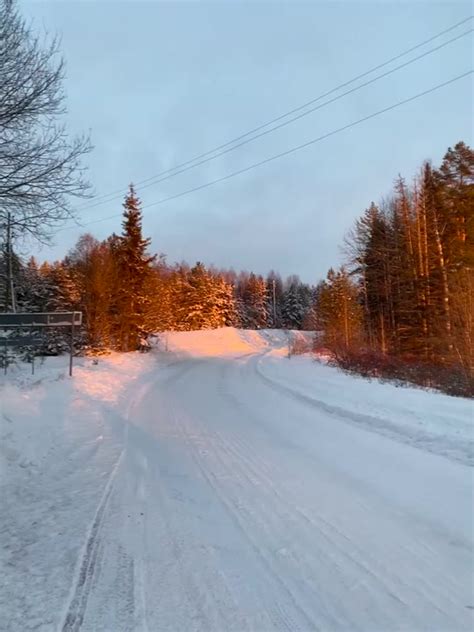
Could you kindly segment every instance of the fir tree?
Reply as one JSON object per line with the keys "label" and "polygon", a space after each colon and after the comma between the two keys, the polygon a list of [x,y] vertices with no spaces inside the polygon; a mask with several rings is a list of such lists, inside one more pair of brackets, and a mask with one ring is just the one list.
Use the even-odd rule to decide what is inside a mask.
{"label": "fir tree", "polygon": [[286,288],[283,295],[282,312],[282,322],[284,327],[290,329],[301,329],[306,315],[312,305],[312,299],[311,288],[307,285],[302,283],[296,275],[287,279]]}
{"label": "fir tree", "polygon": [[317,309],[319,322],[324,333],[324,343],[336,353],[342,353],[358,346],[362,340],[362,310],[359,300],[359,294],[357,286],[353,283],[345,269],[341,268],[337,273],[332,269],[328,270],[327,278],[319,290]]}
{"label": "fir tree", "polygon": [[67,256],[68,266],[78,289],[80,307],[83,312],[83,320],[86,336],[87,344],[95,351],[115,346],[112,334],[117,319],[116,300],[119,274],[118,273],[116,248],[114,249],[113,244],[117,245],[118,237],[100,242],[88,234],[80,237],[75,247]]}
{"label": "fir tree", "polygon": [[257,276],[253,273],[251,273],[243,290],[242,296],[244,307],[244,319],[248,328],[259,329],[266,327],[268,320],[268,304],[267,289],[265,281],[261,276]]}
{"label": "fir tree", "polygon": [[148,255],[149,239],[144,239],[142,235],[142,216],[140,208],[140,202],[134,191],[133,185],[130,185],[129,192],[125,199],[122,226],[122,234],[115,249],[115,254],[117,258],[118,280],[116,308],[117,312],[116,335],[119,348],[124,351],[136,350],[139,345],[139,341],[144,332],[145,311],[148,300],[145,291],[146,280],[150,272],[150,265],[156,257]]}
{"label": "fir tree", "polygon": [[282,328],[282,314],[283,292],[283,283],[280,275],[273,270],[271,270],[266,279],[267,297],[268,304],[267,308],[268,312],[268,327],[275,328]]}
{"label": "fir tree", "polygon": [[216,328],[235,323],[236,319],[235,305],[232,286],[225,282],[221,275],[214,275],[208,271],[202,263],[198,262],[189,272],[182,269],[178,277],[179,291],[180,296],[177,305],[178,322],[181,328],[188,330],[193,330],[207,328]]}

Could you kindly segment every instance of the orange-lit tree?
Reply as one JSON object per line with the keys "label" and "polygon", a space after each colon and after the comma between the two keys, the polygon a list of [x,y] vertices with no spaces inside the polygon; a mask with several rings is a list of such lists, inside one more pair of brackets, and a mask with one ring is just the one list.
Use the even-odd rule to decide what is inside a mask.
{"label": "orange-lit tree", "polygon": [[135,193],[133,185],[130,185],[129,191],[125,199],[122,226],[122,234],[119,239],[116,250],[117,266],[118,271],[115,313],[116,311],[115,334],[118,348],[123,351],[137,350],[140,339],[144,332],[146,306],[149,300],[146,291],[146,284],[147,278],[151,273],[151,265],[155,258],[147,252],[151,240],[142,237],[142,216],[140,208],[140,201]]}

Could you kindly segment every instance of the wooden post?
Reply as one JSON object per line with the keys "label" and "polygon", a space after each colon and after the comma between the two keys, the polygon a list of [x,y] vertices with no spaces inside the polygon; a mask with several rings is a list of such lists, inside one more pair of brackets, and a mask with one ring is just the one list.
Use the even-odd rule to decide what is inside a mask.
{"label": "wooden post", "polygon": [[73,363],[74,343],[74,314],[71,326],[71,330],[70,351],[70,355],[69,372],[69,376],[71,377],[73,373]]}
{"label": "wooden post", "polygon": [[16,311],[16,302],[13,272],[13,253],[11,227],[11,215],[9,211],[7,214],[7,231],[6,238],[7,242],[6,245],[7,253],[6,251],[7,259],[7,285],[6,292],[8,299],[6,302],[5,309],[7,310],[11,309],[14,314]]}
{"label": "wooden post", "polygon": [[274,278],[272,281],[272,287],[273,307],[273,328],[277,328],[277,322],[276,324],[277,319],[276,314],[276,281]]}

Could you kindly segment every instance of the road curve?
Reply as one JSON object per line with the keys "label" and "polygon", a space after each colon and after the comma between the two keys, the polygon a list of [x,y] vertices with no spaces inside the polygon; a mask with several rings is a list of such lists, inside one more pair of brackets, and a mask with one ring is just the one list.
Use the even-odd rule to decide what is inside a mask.
{"label": "road curve", "polygon": [[124,452],[97,513],[90,546],[85,548],[81,569],[63,627],[63,631],[236,631],[369,631],[410,630],[435,632],[469,630],[472,626],[472,481],[469,468],[357,427],[267,382],[257,368],[266,358],[258,355],[232,359],[214,358],[184,361],[157,371],[132,407]]}

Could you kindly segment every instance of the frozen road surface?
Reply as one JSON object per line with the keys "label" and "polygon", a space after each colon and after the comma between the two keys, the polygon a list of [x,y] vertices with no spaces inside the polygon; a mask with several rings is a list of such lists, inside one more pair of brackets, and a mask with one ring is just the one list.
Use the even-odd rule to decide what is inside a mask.
{"label": "frozen road surface", "polygon": [[[473,554],[472,402],[355,379],[307,358],[286,358],[283,353],[284,335],[252,336],[229,329],[217,342],[211,334],[181,334],[169,343],[172,353],[137,357],[112,381],[114,366],[79,369],[73,386],[67,380],[20,389],[14,384],[4,386],[2,437],[10,433],[2,473],[0,610],[0,629],[11,632],[33,630],[130,632],[135,631],[367,631],[454,632],[473,629]],[[23,454],[23,431],[38,446]],[[35,410],[47,433],[30,429]]]}

